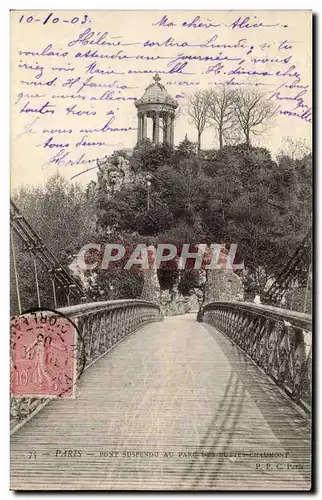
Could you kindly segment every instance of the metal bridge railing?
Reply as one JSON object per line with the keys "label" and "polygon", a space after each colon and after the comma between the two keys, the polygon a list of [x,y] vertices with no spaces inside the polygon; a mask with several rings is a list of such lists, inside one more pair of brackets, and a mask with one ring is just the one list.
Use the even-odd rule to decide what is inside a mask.
{"label": "metal bridge railing", "polygon": [[[148,323],[162,321],[163,317],[160,307],[154,303],[136,299],[130,300],[120,300],[83,304],[62,308],[58,311],[73,320],[78,329],[76,357],[77,373],[77,378],[88,368],[127,336]],[[15,432],[19,428],[32,416],[45,406],[53,398],[38,398],[26,397],[24,398],[11,398],[10,413],[10,422],[11,432]]]}
{"label": "metal bridge railing", "polygon": [[309,292],[309,284],[312,273],[312,229],[310,228],[306,235],[292,256],[284,266],[280,272],[276,277],[268,289],[263,294],[260,301],[265,304],[270,304],[278,306],[287,293],[287,292],[292,291],[294,284],[302,284],[301,288],[303,288],[303,304],[301,304],[301,309],[303,312],[307,312],[307,306]]}
{"label": "metal bridge railing", "polygon": [[311,401],[312,343],[312,321],[309,315],[265,305],[260,305],[244,302],[227,301],[209,303],[202,307],[198,314],[198,320],[208,323],[222,332],[237,344],[281,389],[297,403],[301,405],[306,411],[310,411]]}

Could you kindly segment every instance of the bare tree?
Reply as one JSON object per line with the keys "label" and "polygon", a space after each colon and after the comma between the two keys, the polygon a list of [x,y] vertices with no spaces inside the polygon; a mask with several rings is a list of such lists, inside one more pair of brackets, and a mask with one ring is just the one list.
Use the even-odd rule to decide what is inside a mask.
{"label": "bare tree", "polygon": [[218,88],[208,91],[208,98],[209,102],[208,115],[210,123],[214,125],[218,132],[219,146],[220,150],[224,145],[224,140],[229,141],[229,137],[233,138],[236,134],[238,123],[236,116],[234,104],[235,104],[235,91],[227,88],[227,85],[223,85]]}
{"label": "bare tree", "polygon": [[198,91],[189,96],[188,102],[188,113],[194,126],[196,127],[198,135],[197,143],[198,153],[200,152],[201,146],[201,137],[204,130],[207,124],[208,117],[209,101],[208,96],[208,92],[204,91]]}
{"label": "bare tree", "polygon": [[250,145],[250,134],[259,135],[264,133],[268,129],[271,120],[276,113],[276,109],[272,103],[260,92],[256,90],[249,90],[244,89],[236,91],[234,95],[234,108],[239,125],[244,136],[246,144]]}
{"label": "bare tree", "polygon": [[293,160],[303,158],[311,152],[311,148],[309,146],[306,142],[306,139],[298,138],[294,138],[287,136],[282,138],[282,142],[283,146],[277,153],[277,159],[278,159],[284,156],[289,156]]}

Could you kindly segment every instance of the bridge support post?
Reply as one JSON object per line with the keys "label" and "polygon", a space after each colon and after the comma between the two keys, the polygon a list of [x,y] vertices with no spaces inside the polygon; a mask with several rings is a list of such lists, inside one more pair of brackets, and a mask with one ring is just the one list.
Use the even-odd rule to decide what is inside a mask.
{"label": "bridge support post", "polygon": [[241,301],[244,300],[244,287],[239,277],[232,271],[224,269],[219,269],[217,270],[208,270],[205,286],[204,303],[207,303],[217,301],[237,300]]}
{"label": "bridge support post", "polygon": [[141,299],[158,304],[160,304],[160,286],[157,274],[157,269],[155,264],[156,252],[156,248],[152,245],[147,248],[148,253],[149,269],[143,271],[144,275],[144,281],[143,288],[141,296]]}
{"label": "bridge support post", "polygon": [[218,263],[219,267],[218,269],[210,269],[206,270],[206,279],[204,287],[204,297],[203,304],[216,301],[238,300],[240,301],[244,300],[244,287],[240,278],[234,272],[232,268],[227,268],[229,256],[227,250],[223,248],[220,252]]}

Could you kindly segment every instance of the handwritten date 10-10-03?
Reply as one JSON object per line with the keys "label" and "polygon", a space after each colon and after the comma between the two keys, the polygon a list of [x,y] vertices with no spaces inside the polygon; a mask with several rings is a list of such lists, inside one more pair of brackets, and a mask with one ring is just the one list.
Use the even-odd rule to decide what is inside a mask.
{"label": "handwritten date 10-10-03", "polygon": [[83,14],[79,17],[77,16],[67,19],[67,14],[64,18],[57,16],[52,12],[42,18],[39,16],[36,17],[32,15],[22,15],[19,19],[18,23],[40,23],[45,26],[47,23],[52,24],[70,23],[71,24],[83,24],[90,23],[91,21],[87,14]]}

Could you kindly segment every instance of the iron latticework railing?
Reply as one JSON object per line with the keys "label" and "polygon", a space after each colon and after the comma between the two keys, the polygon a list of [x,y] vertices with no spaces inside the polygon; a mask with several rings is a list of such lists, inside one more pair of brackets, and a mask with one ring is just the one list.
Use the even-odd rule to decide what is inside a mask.
{"label": "iron latticework railing", "polygon": [[[298,284],[303,283],[303,288],[307,290],[311,271],[312,255],[312,231],[310,229],[301,243],[293,255],[286,264],[265,293],[261,299],[262,303],[274,305],[279,305],[287,292],[291,290],[292,286],[296,283]],[[306,304],[307,298],[305,298],[303,310],[306,311]]]}
{"label": "iron latticework railing", "polygon": [[206,305],[198,312],[198,319],[215,327],[236,343],[242,350],[246,352],[259,367],[289,396],[296,402],[309,411],[311,403],[312,339],[311,326],[311,317],[305,314],[264,305],[256,305],[249,302],[214,302]]}
{"label": "iron latticework railing", "polygon": [[[163,317],[159,305],[149,302],[135,299],[90,303],[67,307],[57,310],[74,321],[77,327],[79,334],[76,348],[77,378],[89,367],[126,337],[147,323],[162,321]],[[25,397],[23,398],[12,398],[10,411],[12,432],[19,428],[27,419],[53,399],[51,398],[39,398]]]}

